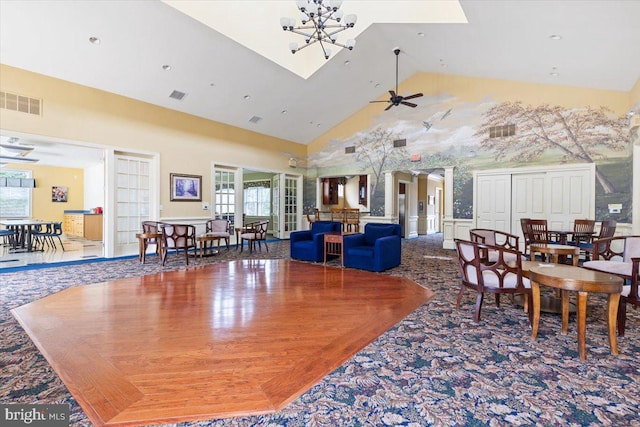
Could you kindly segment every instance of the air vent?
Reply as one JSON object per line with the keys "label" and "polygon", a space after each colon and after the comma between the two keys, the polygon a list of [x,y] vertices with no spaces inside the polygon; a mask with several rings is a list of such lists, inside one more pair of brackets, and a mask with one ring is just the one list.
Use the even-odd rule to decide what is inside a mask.
{"label": "air vent", "polygon": [[406,139],[400,139],[398,140],[394,140],[393,143],[394,148],[406,147]]}
{"label": "air vent", "polygon": [[493,126],[489,128],[489,138],[493,138],[513,136],[516,132],[516,128],[515,124],[510,124],[506,125],[498,126]]}
{"label": "air vent", "polygon": [[262,119],[261,117],[257,116],[252,116],[249,120],[249,122],[253,123],[257,123],[261,121]]}
{"label": "air vent", "polygon": [[350,147],[345,147],[345,154],[354,154],[355,152],[355,146],[348,146]]}
{"label": "air vent", "polygon": [[32,98],[7,92],[0,92],[0,108],[15,111],[36,115],[41,115],[42,107],[42,101],[39,99]]}
{"label": "air vent", "polygon": [[178,100],[182,100],[186,95],[186,93],[176,90],[175,90],[168,96],[171,98]]}

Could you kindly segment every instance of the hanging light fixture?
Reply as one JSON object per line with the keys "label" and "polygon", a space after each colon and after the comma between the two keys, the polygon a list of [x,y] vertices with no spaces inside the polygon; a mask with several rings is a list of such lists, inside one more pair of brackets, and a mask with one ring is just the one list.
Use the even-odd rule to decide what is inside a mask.
{"label": "hanging light fixture", "polygon": [[344,16],[343,12],[340,8],[343,0],[297,0],[296,5],[300,13],[300,20],[303,25],[297,26],[295,18],[290,18],[284,17],[280,19],[280,24],[284,31],[289,31],[301,35],[305,38],[305,44],[300,47],[294,42],[290,43],[289,48],[293,54],[315,43],[319,43],[323,51],[325,59],[330,58],[331,52],[324,44],[333,44],[347,49],[352,50],[355,45],[355,39],[348,39],[344,44],[337,42],[336,34],[350,28],[354,27],[357,20],[357,16],[353,14]]}

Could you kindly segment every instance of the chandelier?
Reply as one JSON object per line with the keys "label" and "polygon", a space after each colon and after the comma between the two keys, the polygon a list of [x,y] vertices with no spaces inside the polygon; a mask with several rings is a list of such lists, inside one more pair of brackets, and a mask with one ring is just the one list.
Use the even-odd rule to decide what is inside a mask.
{"label": "chandelier", "polygon": [[296,5],[300,12],[300,20],[302,25],[296,27],[296,19],[284,17],[280,19],[280,24],[284,31],[289,31],[301,35],[305,38],[305,44],[300,47],[294,42],[290,43],[289,48],[293,54],[315,43],[319,43],[322,49],[326,60],[330,57],[331,52],[324,44],[333,44],[347,49],[352,50],[355,45],[355,39],[349,39],[343,44],[337,42],[336,34],[350,28],[354,27],[357,19],[357,15],[351,14],[344,16],[343,11],[339,9],[343,0],[297,0]]}

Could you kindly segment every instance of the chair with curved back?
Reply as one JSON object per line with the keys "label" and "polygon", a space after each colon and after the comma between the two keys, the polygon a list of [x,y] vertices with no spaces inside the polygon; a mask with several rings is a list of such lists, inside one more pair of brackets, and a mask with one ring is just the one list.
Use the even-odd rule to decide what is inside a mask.
{"label": "chair with curved back", "polygon": [[196,246],[196,241],[195,228],[193,225],[160,223],[160,228],[162,236],[162,265],[165,266],[167,255],[170,250],[174,250],[178,255],[180,250],[184,251],[185,259],[187,266],[189,263],[189,249],[193,249],[195,254]]}
{"label": "chair with curved back", "polygon": [[268,246],[266,240],[269,220],[262,220],[249,223],[244,226],[240,236],[241,253],[243,250],[245,239],[248,243],[249,251],[251,254],[255,248],[257,242],[258,247],[261,251],[261,245],[263,242],[268,253]]}
{"label": "chair with curved back", "polygon": [[230,221],[226,219],[212,219],[207,221],[205,227],[207,236],[217,237],[218,252],[220,248],[220,240],[224,238],[227,250],[231,249],[229,245],[230,235]]}
{"label": "chair with curved back", "polygon": [[344,231],[349,232],[356,232],[356,233],[360,231],[360,208],[345,208],[343,211],[343,225]]}
{"label": "chair with curved back", "polygon": [[[477,243],[494,246],[498,246],[507,249],[519,251],[519,236],[498,230],[476,228],[471,230],[470,231],[470,240]],[[486,263],[492,263],[496,261],[499,254],[495,251],[490,251],[483,249],[481,252],[481,262]],[[506,253],[505,256],[507,257],[506,261],[515,261],[516,256],[510,253]]]}
{"label": "chair with curved back", "polygon": [[[530,282],[522,273],[522,252],[497,246],[487,245],[459,239],[454,239],[458,256],[459,265],[462,278],[461,285],[456,302],[456,306],[458,310],[466,287],[476,292],[476,297],[474,321],[479,322],[485,291],[495,295],[496,307],[500,307],[500,294],[525,294],[525,307],[529,313],[529,320],[531,324],[533,310],[529,309],[529,298],[531,294]],[[498,254],[496,261],[488,264],[481,262],[481,255],[482,251],[494,251]],[[514,263],[506,260],[508,253],[516,258]]]}
{"label": "chair with curved back", "polygon": [[618,236],[595,240],[593,243],[594,252],[592,261],[583,262],[583,267],[588,269],[612,274],[623,278],[625,281],[621,295],[617,316],[618,336],[624,336],[626,324],[626,307],[627,303],[633,304],[636,308],[640,307],[640,295],[639,291],[640,279],[640,235],[632,236]]}
{"label": "chair with curved back", "polygon": [[[143,237],[142,240],[142,246],[140,255],[140,259],[143,264],[146,259],[146,250],[149,245],[155,245],[155,254],[159,256],[162,243],[160,238],[155,237]],[[160,222],[154,221],[142,221],[142,230],[144,235],[157,235],[160,231]]]}
{"label": "chair with curved back", "polygon": [[603,239],[614,236],[617,225],[617,222],[614,220],[603,220],[601,223],[599,232],[598,236],[588,241],[580,242],[579,246],[581,250],[585,256],[585,261],[589,261],[592,253],[593,253],[593,241]]}

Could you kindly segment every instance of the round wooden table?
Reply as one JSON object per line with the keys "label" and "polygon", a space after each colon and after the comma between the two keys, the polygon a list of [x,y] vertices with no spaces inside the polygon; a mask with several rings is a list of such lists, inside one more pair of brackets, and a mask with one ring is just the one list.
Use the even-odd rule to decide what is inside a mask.
{"label": "round wooden table", "polygon": [[572,255],[572,261],[574,266],[578,265],[580,251],[579,247],[566,245],[554,244],[550,244],[532,243],[529,247],[531,259],[534,260],[534,254],[537,253],[551,255],[553,262],[557,264],[561,262],[561,257],[565,257],[568,255]]}
{"label": "round wooden table", "polygon": [[569,303],[569,291],[577,291],[577,323],[578,345],[580,359],[586,360],[585,340],[586,332],[587,297],[589,292],[608,293],[607,310],[607,319],[609,342],[612,354],[618,355],[615,327],[618,307],[623,284],[623,280],[619,277],[609,274],[585,269],[573,266],[549,264],[546,266],[530,267],[529,272],[529,278],[531,283],[533,316],[532,331],[532,338],[536,339],[537,335],[540,316],[540,292],[539,285],[549,286],[560,290],[562,301],[562,333],[568,333]]}

